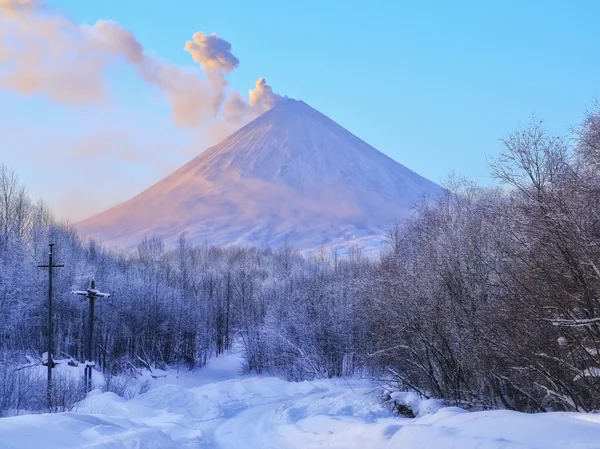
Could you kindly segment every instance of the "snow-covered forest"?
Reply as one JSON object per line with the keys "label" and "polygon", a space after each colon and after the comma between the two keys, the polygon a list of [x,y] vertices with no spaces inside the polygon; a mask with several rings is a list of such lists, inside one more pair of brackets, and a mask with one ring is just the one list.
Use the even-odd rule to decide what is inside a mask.
{"label": "snow-covered forest", "polygon": [[[81,238],[72,226],[55,221],[45,205],[33,201],[15,173],[5,166],[0,166],[0,415],[14,409],[43,410],[44,402],[21,404],[36,388],[14,366],[40,358],[46,344],[47,271],[36,266],[47,261],[48,241],[56,242],[55,260],[66,265],[55,273],[55,354],[83,362],[86,340],[87,303],[70,292],[87,288],[91,277],[111,298],[97,300],[94,348],[96,367],[109,379],[137,367],[163,367],[197,368],[230,348],[235,340],[242,343],[247,371],[275,374],[292,381],[360,374],[394,383],[399,390],[410,390],[468,408],[505,408],[523,411],[566,410],[587,411],[600,409],[600,112],[591,112],[577,130],[566,138],[551,137],[536,120],[506,138],[502,155],[490,164],[502,187],[484,187],[453,177],[443,197],[427,198],[415,206],[415,215],[390,227],[386,249],[378,256],[365,256],[358,247],[347,254],[326,250],[305,256],[288,247],[272,248],[193,246],[182,236],[174,247],[150,236],[132,250],[114,250]],[[56,389],[64,405],[79,399],[77,385]]]}

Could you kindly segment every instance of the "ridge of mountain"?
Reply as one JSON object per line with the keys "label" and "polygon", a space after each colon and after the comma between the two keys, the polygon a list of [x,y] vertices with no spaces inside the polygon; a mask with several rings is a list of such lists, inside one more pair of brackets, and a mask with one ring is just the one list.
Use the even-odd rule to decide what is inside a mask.
{"label": "ridge of mountain", "polygon": [[172,243],[182,232],[193,241],[222,245],[245,244],[260,246],[279,246],[285,242],[300,249],[312,249],[322,245],[346,247],[357,244],[368,247],[376,246],[387,226],[395,219],[407,214],[413,202],[422,196],[441,192],[442,188],[380,152],[302,101],[286,99],[216,145],[209,148],[168,176],[131,199],[76,225],[84,234],[99,238],[108,245],[133,246],[145,236],[157,235]]}

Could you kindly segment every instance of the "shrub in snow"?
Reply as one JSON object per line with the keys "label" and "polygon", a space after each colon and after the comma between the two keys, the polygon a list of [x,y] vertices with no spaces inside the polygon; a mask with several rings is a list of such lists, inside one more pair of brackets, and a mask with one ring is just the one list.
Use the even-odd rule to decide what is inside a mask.
{"label": "shrub in snow", "polygon": [[[116,374],[110,371],[104,372],[104,384],[101,391],[113,393],[122,398],[129,400],[139,395],[146,393],[150,388],[151,379],[156,378],[147,370],[135,370],[124,373]],[[164,372],[164,377],[166,377],[166,372]]]}
{"label": "shrub in snow", "polygon": [[0,365],[0,416],[17,415],[25,413],[46,412],[62,412],[71,410],[85,397],[82,380],[60,371],[53,373],[52,392],[52,407],[48,410],[47,403],[47,381],[44,369],[39,371],[41,365],[27,366],[5,365]]}
{"label": "shrub in snow", "polygon": [[384,402],[390,405],[398,414],[411,418],[419,417],[435,413],[441,408],[443,407],[443,402],[439,400],[422,398],[419,394],[412,392],[400,392],[396,391],[392,392],[385,390],[383,394],[383,398]]}

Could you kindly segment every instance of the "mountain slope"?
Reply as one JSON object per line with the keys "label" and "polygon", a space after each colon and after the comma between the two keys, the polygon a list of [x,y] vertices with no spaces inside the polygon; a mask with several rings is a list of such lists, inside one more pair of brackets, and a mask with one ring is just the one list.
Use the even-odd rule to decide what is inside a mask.
{"label": "mountain slope", "polygon": [[242,244],[277,246],[286,242],[300,249],[309,249],[324,245],[378,244],[382,230],[396,218],[407,213],[412,203],[424,194],[434,194],[442,191],[439,186],[411,171],[364,142],[327,117],[301,101],[285,100],[217,145],[208,149],[175,172],[132,199],[77,225],[85,234],[101,238],[105,243],[129,246],[137,243],[146,235],[156,234],[172,242],[183,231],[191,240],[223,245]]}

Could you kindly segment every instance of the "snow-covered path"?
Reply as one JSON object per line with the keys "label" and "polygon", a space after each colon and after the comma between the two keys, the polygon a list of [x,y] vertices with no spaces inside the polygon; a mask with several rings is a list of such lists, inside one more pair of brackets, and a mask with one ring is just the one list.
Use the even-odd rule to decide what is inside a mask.
{"label": "snow-covered path", "polygon": [[325,447],[330,448],[380,448],[386,439],[380,434],[386,431],[386,421],[395,430],[399,420],[378,403],[368,382],[355,380],[350,383],[343,380],[290,383],[274,377],[239,376],[235,356],[212,360],[201,376],[190,376],[181,380],[186,386],[165,385],[131,401],[155,409],[164,403],[166,412],[186,417],[190,428],[201,431],[201,437],[192,434],[188,440],[180,439],[177,443],[202,448],[251,449],[256,448],[269,449]]}
{"label": "snow-covered path", "polygon": [[444,448],[479,449],[561,449],[565,448],[584,449],[600,448],[600,415],[568,414],[560,413],[529,415],[506,411],[469,413],[455,408],[445,408],[434,414],[415,419],[398,419],[379,404],[367,382],[358,380],[337,380],[291,383],[272,377],[238,376],[239,359],[233,355],[213,360],[204,370],[157,380],[149,392],[128,402],[110,393],[92,393],[75,412],[50,415],[30,415],[0,419],[0,449],[22,449],[26,448],[63,449],[75,448],[148,449],[162,448],[259,449],[333,448],[356,449]]}
{"label": "snow-covered path", "polygon": [[[327,383],[320,385],[314,383],[299,391],[286,391],[281,395],[276,394],[268,399],[261,398],[252,406],[240,411],[216,426],[213,436],[217,447],[234,449],[241,448],[263,448],[267,449],[296,448],[374,448],[385,447],[382,432],[386,431],[386,423],[396,429],[398,420],[381,407],[368,396],[370,392],[369,388],[357,386],[354,392],[346,385],[334,385]],[[276,382],[272,387],[278,388]]]}

